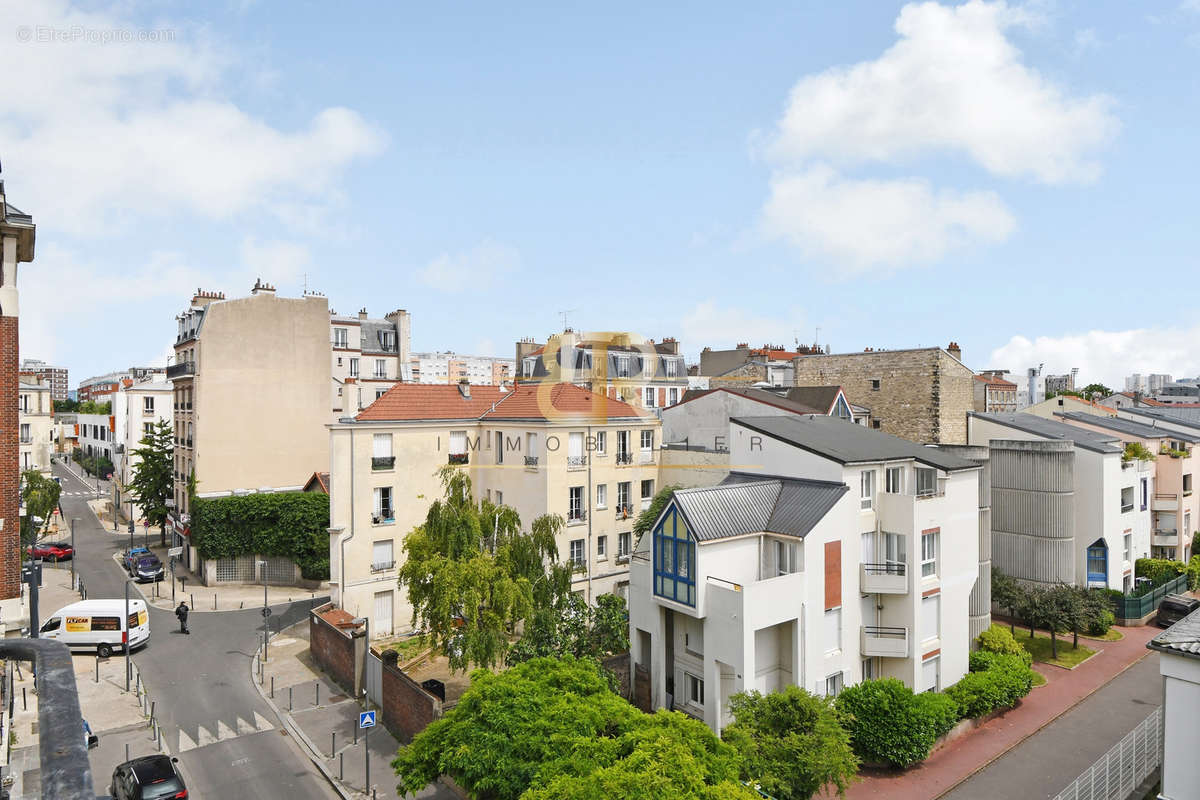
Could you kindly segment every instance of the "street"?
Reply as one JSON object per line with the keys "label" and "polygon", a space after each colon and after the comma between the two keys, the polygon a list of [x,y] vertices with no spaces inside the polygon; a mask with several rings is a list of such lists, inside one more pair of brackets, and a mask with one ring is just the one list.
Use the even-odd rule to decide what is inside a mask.
{"label": "street", "polygon": [[[261,642],[262,620],[260,609],[211,613],[193,613],[189,618],[190,636],[181,635],[173,613],[150,607],[151,639],[147,646],[133,653],[162,725],[166,744],[178,756],[192,795],[198,798],[277,798],[281,800],[324,800],[337,796],[259,696],[249,679],[250,661]],[[128,534],[104,530],[85,501],[95,496],[95,482],[84,483],[59,463],[52,468],[63,484],[61,504],[67,525],[72,518],[77,519],[75,564],[91,599],[124,597],[125,574],[111,556],[128,545]],[[304,619],[311,604],[307,601],[273,607],[272,630]],[[97,791],[106,791],[111,771],[94,775]],[[56,609],[42,608],[42,619]],[[141,590],[152,592],[150,583]]]}

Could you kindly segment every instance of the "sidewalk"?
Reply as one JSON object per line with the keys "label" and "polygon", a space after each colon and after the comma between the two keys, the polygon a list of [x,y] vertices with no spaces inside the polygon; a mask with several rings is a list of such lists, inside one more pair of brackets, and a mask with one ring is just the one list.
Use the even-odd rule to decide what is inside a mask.
{"label": "sidewalk", "polygon": [[[348,696],[313,664],[309,655],[308,629],[306,621],[283,630],[271,640],[261,684],[258,679],[257,658],[253,664],[252,679],[266,700],[316,764],[344,798],[403,798],[414,800],[459,800],[459,796],[441,784],[433,784],[415,795],[399,795],[396,789],[396,778],[390,764],[400,745],[380,722],[369,733],[369,753],[365,752],[368,739],[356,728],[362,705]],[[367,791],[366,762],[370,760],[370,787],[376,794]]]}
{"label": "sidewalk", "polygon": [[[884,770],[865,770],[860,774],[861,780],[847,791],[847,800],[863,800],[884,796],[892,800],[929,800],[940,797],[1050,723],[1150,653],[1145,644],[1161,630],[1152,626],[1117,628],[1125,637],[1119,642],[1104,642],[1081,638],[1079,642],[1098,652],[1075,669],[1068,670],[1040,663],[1033,666],[1047,678],[1047,685],[1034,689],[1018,706],[935,752],[924,762],[903,772]],[[1068,635],[1065,646],[1071,646]]]}
{"label": "sidewalk", "polygon": [[[99,738],[99,746],[88,754],[97,793],[106,791],[113,767],[128,758],[165,751],[149,724],[149,701],[141,687],[136,665],[131,672],[129,693],[125,692],[125,660],[122,654],[102,660],[91,654],[73,655],[76,684],[83,718]],[[40,796],[39,740],[36,732],[38,703],[31,667],[28,663],[18,663],[19,671],[15,685],[12,730],[15,736],[10,773],[14,778],[12,793],[13,798]],[[39,601],[44,615],[78,599],[78,594],[71,589],[69,566],[58,565],[54,568],[44,567]]]}

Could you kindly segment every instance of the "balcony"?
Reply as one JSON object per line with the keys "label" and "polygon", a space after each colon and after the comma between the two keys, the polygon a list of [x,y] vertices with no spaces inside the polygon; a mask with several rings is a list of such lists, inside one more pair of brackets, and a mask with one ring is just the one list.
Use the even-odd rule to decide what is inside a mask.
{"label": "balcony", "polygon": [[1179,543],[1179,536],[1177,530],[1173,529],[1154,529],[1152,537],[1152,545],[1163,547],[1177,547]]}
{"label": "balcony", "polygon": [[615,462],[618,466],[625,465],[631,465],[633,462],[632,454],[628,452],[618,452],[615,457]]}
{"label": "balcony", "polygon": [[374,456],[372,459],[372,470],[388,470],[393,468],[395,463],[395,456]]}
{"label": "balcony", "polygon": [[393,559],[392,561],[372,563],[371,572],[375,573],[390,570],[394,568],[396,562]]}
{"label": "balcony", "polygon": [[568,524],[578,524],[584,522],[587,516],[587,511],[580,509],[568,510],[567,521]]}
{"label": "balcony", "polygon": [[188,361],[180,362],[166,367],[166,379],[169,380],[195,375],[195,361]]}
{"label": "balcony", "polygon": [[860,591],[866,593],[893,594],[907,594],[909,590],[905,563],[889,562],[885,563],[860,563]]}
{"label": "balcony", "polygon": [[908,658],[908,628],[898,627],[862,626],[860,630],[860,643],[861,657],[871,657]]}
{"label": "balcony", "polygon": [[1176,512],[1179,508],[1179,500],[1178,495],[1171,493],[1156,493],[1152,497],[1151,511],[1165,511]]}
{"label": "balcony", "polygon": [[630,504],[622,505],[618,504],[615,510],[616,519],[621,520],[625,520],[631,518],[633,515],[633,510]]}
{"label": "balcony", "polygon": [[538,465],[538,456],[524,456],[524,463],[525,467],[530,468],[536,468]]}
{"label": "balcony", "polygon": [[567,463],[568,469],[581,469],[587,466],[587,457],[583,455],[577,456],[567,456]]}
{"label": "balcony", "polygon": [[469,454],[465,453],[451,453],[448,457],[448,464],[453,465],[467,465],[469,462]]}

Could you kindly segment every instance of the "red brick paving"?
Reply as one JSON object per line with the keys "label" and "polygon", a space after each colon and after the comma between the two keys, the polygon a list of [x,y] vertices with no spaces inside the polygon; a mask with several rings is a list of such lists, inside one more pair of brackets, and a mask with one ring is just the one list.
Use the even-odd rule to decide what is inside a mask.
{"label": "red brick paving", "polygon": [[[1161,630],[1153,626],[1118,628],[1125,636],[1118,642],[1080,641],[1098,652],[1072,671],[1044,664],[1034,666],[1047,677],[1047,684],[1032,691],[1018,706],[936,751],[924,762],[905,771],[866,770],[861,774],[861,780],[849,789],[846,796],[850,800],[885,797],[889,800],[932,800],[947,792],[1070,709],[1147,654],[1146,643]],[[1071,646],[1068,635],[1065,646]]]}

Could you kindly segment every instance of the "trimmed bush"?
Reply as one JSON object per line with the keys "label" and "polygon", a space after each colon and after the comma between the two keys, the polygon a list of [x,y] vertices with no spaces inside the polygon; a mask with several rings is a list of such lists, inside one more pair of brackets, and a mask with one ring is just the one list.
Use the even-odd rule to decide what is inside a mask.
{"label": "trimmed bush", "polygon": [[1090,619],[1085,627],[1085,634],[1092,636],[1104,636],[1115,622],[1115,615],[1112,610],[1104,609],[1099,615]]}
{"label": "trimmed bush", "polygon": [[958,719],[958,704],[949,697],[936,693],[916,694],[897,679],[887,678],[876,680],[868,680],[843,690],[836,699],[836,708],[843,716],[851,737],[851,746],[863,761],[906,767],[925,759],[937,738],[950,730]]}
{"label": "trimmed bush", "polygon": [[216,498],[196,498],[192,505],[191,540],[202,558],[209,559],[253,555],[282,556],[290,558],[300,566],[302,575],[305,579],[324,580],[329,579],[329,495],[313,492],[288,492],[284,493],[262,493]]}
{"label": "trimmed bush", "polygon": [[1016,641],[1010,630],[999,626],[993,625],[981,633],[977,638],[980,650],[985,652],[1023,656],[1027,658],[1032,658],[1022,645]]}
{"label": "trimmed bush", "polygon": [[970,654],[970,672],[957,683],[945,690],[945,694],[956,702],[962,717],[978,718],[999,709],[1012,707],[1032,689],[1033,676],[1029,664],[1029,653],[1023,655],[981,651]]}
{"label": "trimmed bush", "polygon": [[1183,562],[1168,559],[1138,558],[1135,562],[1135,577],[1144,577],[1149,578],[1155,587],[1168,582],[1186,571],[1187,567]]}
{"label": "trimmed bush", "polygon": [[1192,555],[1187,565],[1186,570],[1188,578],[1188,587],[1190,591],[1194,591],[1200,587],[1200,553]]}

